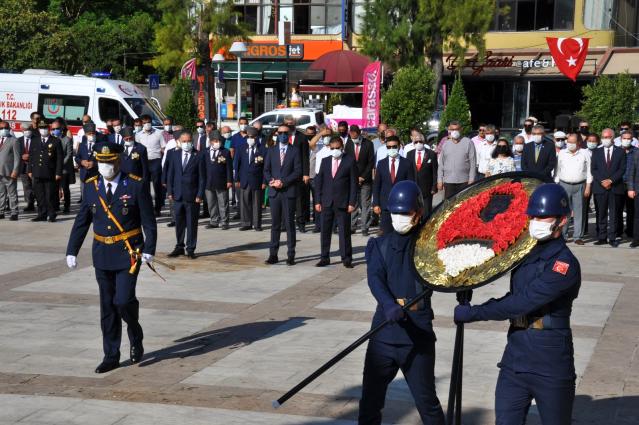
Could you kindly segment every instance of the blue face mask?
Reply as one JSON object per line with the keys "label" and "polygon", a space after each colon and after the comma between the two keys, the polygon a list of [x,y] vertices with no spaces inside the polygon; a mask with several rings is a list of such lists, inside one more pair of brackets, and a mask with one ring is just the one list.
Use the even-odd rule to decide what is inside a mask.
{"label": "blue face mask", "polygon": [[51,132],[52,135],[59,138],[62,133],[61,129],[57,128],[58,129],[53,129]]}
{"label": "blue face mask", "polygon": [[283,145],[287,145],[288,143],[289,138],[287,134],[278,134],[277,139],[279,143]]}

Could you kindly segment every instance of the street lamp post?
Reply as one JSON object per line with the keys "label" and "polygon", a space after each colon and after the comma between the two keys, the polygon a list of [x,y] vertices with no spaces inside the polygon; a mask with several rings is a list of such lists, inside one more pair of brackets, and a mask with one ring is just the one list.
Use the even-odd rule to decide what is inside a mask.
{"label": "street lamp post", "polygon": [[247,47],[245,43],[238,41],[233,43],[229,51],[231,53],[237,57],[238,64],[237,71],[237,89],[236,93],[237,97],[237,119],[241,118],[241,59],[243,55],[247,52]]}
{"label": "street lamp post", "polygon": [[214,90],[216,102],[217,129],[220,130],[221,128],[221,97],[223,96],[218,96],[218,90],[222,91],[218,86],[220,82],[219,78],[220,74],[220,65],[225,59],[223,55],[217,52],[212,58],[212,62],[217,64],[217,71],[215,79],[215,90]]}

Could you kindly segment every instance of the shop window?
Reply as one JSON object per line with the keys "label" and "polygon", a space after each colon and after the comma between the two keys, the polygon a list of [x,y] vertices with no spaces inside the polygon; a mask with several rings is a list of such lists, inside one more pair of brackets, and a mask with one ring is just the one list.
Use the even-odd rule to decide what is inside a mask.
{"label": "shop window", "polygon": [[605,30],[611,28],[611,21],[613,9],[613,0],[585,0],[584,7],[584,24],[586,28],[596,30]]}
{"label": "shop window", "polygon": [[568,30],[573,29],[574,23],[575,0],[497,0],[497,11],[491,31],[535,31]]}

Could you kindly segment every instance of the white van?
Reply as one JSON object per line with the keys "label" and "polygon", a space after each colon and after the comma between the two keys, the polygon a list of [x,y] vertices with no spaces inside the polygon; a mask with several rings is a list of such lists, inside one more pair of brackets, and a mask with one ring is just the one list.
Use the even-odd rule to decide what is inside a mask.
{"label": "white van", "polygon": [[310,126],[317,126],[325,123],[325,118],[322,110],[310,108],[284,108],[282,109],[275,109],[269,112],[266,112],[250,122],[250,125],[258,121],[262,123],[263,129],[268,130],[273,130],[283,123],[286,116],[291,115],[296,119],[296,128],[303,130]]}
{"label": "white van", "polygon": [[31,112],[38,111],[46,120],[61,117],[65,119],[69,128],[75,136],[81,128],[83,115],[87,113],[91,116],[99,131],[106,131],[106,120],[118,117],[127,125],[132,125],[133,119],[145,114],[151,115],[153,127],[161,127],[164,116],[157,106],[151,101],[133,84],[123,81],[94,78],[78,75],[66,75],[56,71],[33,69],[28,69],[21,74],[13,73],[0,73],[0,119],[9,121],[15,135],[20,136],[22,131],[22,122],[29,122]]}

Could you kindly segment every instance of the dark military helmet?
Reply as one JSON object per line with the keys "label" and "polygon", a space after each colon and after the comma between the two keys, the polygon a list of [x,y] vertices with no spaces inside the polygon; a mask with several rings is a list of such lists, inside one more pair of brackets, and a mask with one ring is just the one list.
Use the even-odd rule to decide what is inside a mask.
{"label": "dark military helmet", "polygon": [[422,209],[424,205],[423,199],[421,191],[415,182],[406,180],[397,183],[392,189],[389,195],[388,202],[388,210],[392,213],[402,214]]}
{"label": "dark military helmet", "polygon": [[526,213],[532,217],[551,217],[568,216],[571,212],[569,205],[567,192],[559,184],[551,183],[539,185],[530,196]]}

